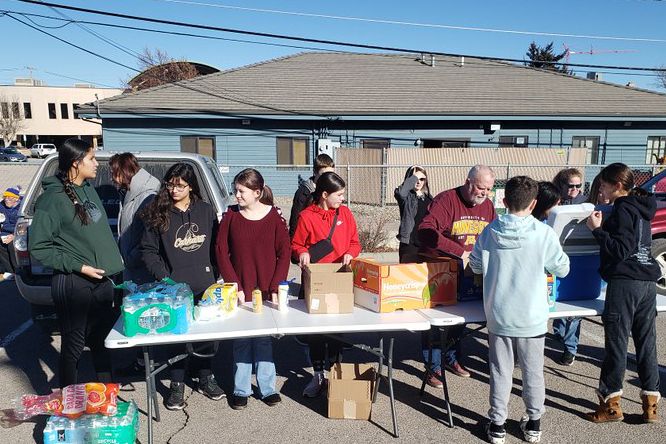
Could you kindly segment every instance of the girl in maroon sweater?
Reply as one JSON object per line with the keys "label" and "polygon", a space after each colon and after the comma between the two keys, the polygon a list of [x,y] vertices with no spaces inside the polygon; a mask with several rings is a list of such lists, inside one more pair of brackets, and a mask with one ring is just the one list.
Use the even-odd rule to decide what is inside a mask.
{"label": "girl in maroon sweater", "polygon": [[[254,288],[260,288],[264,300],[270,296],[275,303],[279,283],[287,278],[290,259],[290,245],[287,225],[278,209],[273,206],[272,192],[264,184],[264,180],[259,172],[253,169],[244,169],[234,178],[235,196],[239,205],[229,207],[223,217],[219,228],[216,246],[216,253],[221,275],[225,282],[239,284],[239,303],[250,299],[250,295]],[[248,397],[252,394],[251,381],[253,366],[256,366],[256,378],[261,398],[267,405],[272,406],[280,403],[281,399],[275,388],[276,375],[271,338],[264,337],[236,339],[233,346],[234,362],[234,394],[231,405],[236,410],[246,408]]]}
{"label": "girl in maroon sweater", "polygon": [[[336,226],[331,240],[334,250],[319,261],[321,263],[338,263],[349,264],[352,259],[358,256],[361,250],[356,223],[352,214],[348,207],[341,205],[344,199],[345,183],[341,177],[333,172],[327,172],[320,176],[316,184],[316,189],[312,195],[313,203],[300,213],[296,230],[292,242],[292,255],[299,260],[301,267],[306,267],[312,262],[308,249],[317,242],[328,237],[337,213]],[[326,386],[326,380],[323,372],[326,355],[326,346],[328,342],[329,362],[338,360],[342,344],[338,341],[327,339],[321,335],[312,335],[307,338],[311,362],[313,366],[314,374],[313,378],[304,390],[303,396],[310,397],[316,397],[322,388]]]}

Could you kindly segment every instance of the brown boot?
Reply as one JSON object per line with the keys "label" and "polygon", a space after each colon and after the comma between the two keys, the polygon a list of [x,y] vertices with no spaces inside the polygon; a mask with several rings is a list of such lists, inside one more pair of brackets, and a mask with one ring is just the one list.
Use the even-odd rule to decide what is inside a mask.
{"label": "brown boot", "polygon": [[649,423],[655,423],[658,419],[657,415],[658,403],[661,397],[660,392],[658,391],[647,391],[641,390],[640,396],[642,400],[643,412],[643,418],[644,422]]}
{"label": "brown boot", "polygon": [[620,405],[621,396],[623,392],[621,391],[611,393],[604,398],[598,391],[596,392],[599,400],[599,406],[595,412],[586,413],[586,419],[592,422],[596,423],[615,422],[623,420],[623,414]]}

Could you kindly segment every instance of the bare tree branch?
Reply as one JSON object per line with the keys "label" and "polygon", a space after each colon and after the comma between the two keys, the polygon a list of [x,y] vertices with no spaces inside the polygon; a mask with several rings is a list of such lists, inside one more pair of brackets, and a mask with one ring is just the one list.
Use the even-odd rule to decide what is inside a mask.
{"label": "bare tree branch", "polygon": [[13,96],[10,100],[5,95],[0,95],[0,135],[2,138],[4,146],[9,146],[14,141],[21,130],[25,128],[24,116],[21,115],[20,104],[18,97]]}
{"label": "bare tree branch", "polygon": [[190,79],[198,75],[197,69],[183,58],[179,60],[169,56],[167,52],[158,48],[152,51],[147,47],[145,47],[142,54],[139,58],[138,66],[142,73],[133,78],[126,81],[126,88],[135,91],[141,90],[164,84]]}

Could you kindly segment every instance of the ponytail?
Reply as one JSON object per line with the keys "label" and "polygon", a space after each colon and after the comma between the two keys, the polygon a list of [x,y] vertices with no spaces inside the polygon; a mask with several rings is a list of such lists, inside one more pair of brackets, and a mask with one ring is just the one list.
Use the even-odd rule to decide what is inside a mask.
{"label": "ponytail", "polygon": [[260,202],[266,205],[273,206],[274,206],[274,195],[271,189],[268,185],[264,185],[262,192],[261,190]]}
{"label": "ponytail", "polygon": [[84,225],[89,225],[89,216],[87,211],[85,207],[80,203],[78,199],[74,193],[72,186],[72,182],[66,177],[59,173],[55,176],[63,183],[63,187],[64,191],[71,201],[75,208],[75,215],[80,221]]}

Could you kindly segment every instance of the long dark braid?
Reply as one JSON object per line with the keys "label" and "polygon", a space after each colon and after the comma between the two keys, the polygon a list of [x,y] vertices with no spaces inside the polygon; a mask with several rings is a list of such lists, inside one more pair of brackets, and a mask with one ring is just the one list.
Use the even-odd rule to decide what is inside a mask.
{"label": "long dark braid", "polygon": [[80,139],[74,138],[70,138],[65,141],[58,151],[58,172],[55,176],[63,183],[63,189],[75,208],[75,215],[83,225],[89,225],[89,216],[86,209],[76,196],[72,187],[72,183],[69,178],[69,173],[74,163],[82,160],[92,148],[90,144]]}

